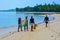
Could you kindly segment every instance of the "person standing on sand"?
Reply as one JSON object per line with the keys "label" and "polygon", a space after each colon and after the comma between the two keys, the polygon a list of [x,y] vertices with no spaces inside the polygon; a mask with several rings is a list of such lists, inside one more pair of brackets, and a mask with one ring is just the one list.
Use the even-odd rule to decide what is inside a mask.
{"label": "person standing on sand", "polygon": [[24,23],[25,23],[24,30],[25,31],[27,27],[27,32],[28,30],[28,16],[26,16]]}
{"label": "person standing on sand", "polygon": [[20,27],[22,32],[21,20],[20,16],[18,19],[18,31],[19,33],[19,29]]}
{"label": "person standing on sand", "polygon": [[44,19],[45,24],[46,22],[46,28],[49,21],[49,18],[47,14],[46,13],[46,17]]}
{"label": "person standing on sand", "polygon": [[32,17],[31,15],[30,21],[31,27],[31,31],[33,31],[33,27],[35,22],[34,21],[33,15]]}

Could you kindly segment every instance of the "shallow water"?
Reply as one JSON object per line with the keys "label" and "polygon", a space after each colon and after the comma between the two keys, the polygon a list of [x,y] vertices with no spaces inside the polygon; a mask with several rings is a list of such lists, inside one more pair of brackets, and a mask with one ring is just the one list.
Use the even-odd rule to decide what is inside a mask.
{"label": "shallow water", "polygon": [[[18,17],[21,17],[23,21],[27,15],[28,17],[28,22],[29,24],[30,17],[33,16],[33,17],[35,20],[34,19],[35,23],[40,23],[44,21],[44,17],[46,17],[39,14],[36,14],[32,13],[34,14],[30,13],[23,13],[17,12],[19,13],[13,12],[0,12],[0,30],[0,34],[4,34],[5,33],[16,30],[17,28],[18,21]],[[53,20],[53,17],[49,15],[49,20]],[[14,28],[7,28],[10,27],[12,26],[13,27],[14,26],[16,27]],[[6,26],[6,29],[4,29],[2,28],[5,28]],[[2,29],[4,30],[1,30],[1,27]],[[15,26],[15,25],[16,25],[16,26]]]}
{"label": "shallow water", "polygon": [[[18,17],[21,17],[23,21],[25,18],[25,16],[28,16],[28,22],[31,16],[34,16],[32,17],[36,20],[34,20],[36,24],[37,23],[43,22],[44,18],[44,16],[37,14],[32,13],[34,14],[31,13],[22,13],[18,12],[20,13],[12,12],[0,12],[0,27],[4,27],[13,25],[17,25],[18,21]],[[52,16],[49,16],[49,19],[52,20]]]}

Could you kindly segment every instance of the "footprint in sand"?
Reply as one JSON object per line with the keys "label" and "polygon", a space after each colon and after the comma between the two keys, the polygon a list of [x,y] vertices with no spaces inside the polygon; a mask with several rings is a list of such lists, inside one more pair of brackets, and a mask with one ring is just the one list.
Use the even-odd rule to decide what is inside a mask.
{"label": "footprint in sand", "polygon": [[51,37],[54,37],[52,34]]}

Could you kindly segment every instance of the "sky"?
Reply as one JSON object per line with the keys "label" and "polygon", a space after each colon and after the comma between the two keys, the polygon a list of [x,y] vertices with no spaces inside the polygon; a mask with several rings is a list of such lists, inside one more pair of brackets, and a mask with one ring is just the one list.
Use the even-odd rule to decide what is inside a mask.
{"label": "sky", "polygon": [[27,6],[32,6],[32,7],[36,5],[37,4],[46,4],[44,3],[50,4],[48,3],[52,4],[53,1],[58,4],[60,4],[60,0],[0,0],[0,10],[3,10],[14,9],[17,7],[19,8],[23,8]]}

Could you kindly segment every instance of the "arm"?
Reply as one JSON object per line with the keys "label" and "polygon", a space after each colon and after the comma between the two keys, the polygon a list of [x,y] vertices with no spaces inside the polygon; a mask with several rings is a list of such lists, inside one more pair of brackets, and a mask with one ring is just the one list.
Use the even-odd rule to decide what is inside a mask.
{"label": "arm", "polygon": [[34,18],[33,20],[34,25],[35,23]]}
{"label": "arm", "polygon": [[44,23],[46,21],[45,17],[44,19]]}
{"label": "arm", "polygon": [[31,24],[31,18],[29,23]]}
{"label": "arm", "polygon": [[49,22],[49,17],[48,20]]}

